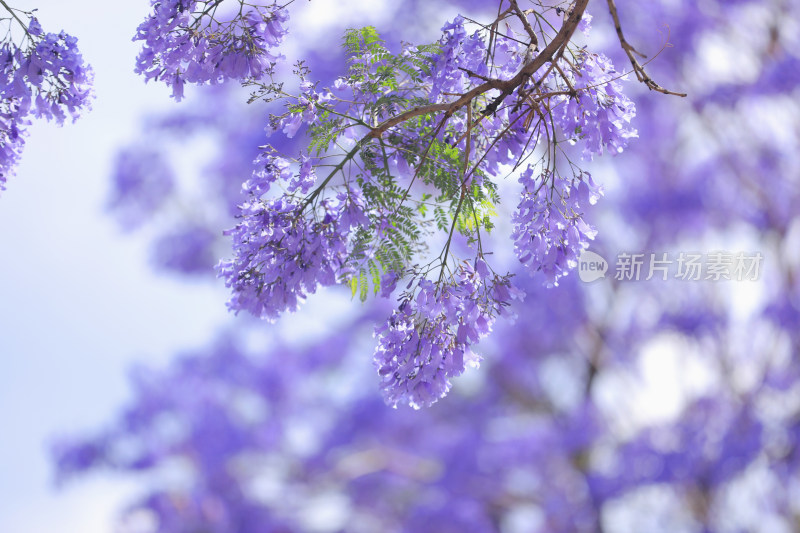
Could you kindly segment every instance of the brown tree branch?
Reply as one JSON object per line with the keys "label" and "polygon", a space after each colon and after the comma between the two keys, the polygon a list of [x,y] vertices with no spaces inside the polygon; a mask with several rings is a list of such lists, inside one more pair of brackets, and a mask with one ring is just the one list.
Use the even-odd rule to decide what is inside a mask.
{"label": "brown tree branch", "polygon": [[671,91],[664,88],[657,83],[645,72],[644,68],[639,62],[636,55],[646,59],[646,56],[638,51],[631,45],[627,41],[624,36],[616,7],[615,0],[607,0],[609,10],[613,20],[618,39],[622,48],[628,57],[638,80],[643,83],[650,89],[664,94],[682,97],[686,97],[687,93],[680,93]]}
{"label": "brown tree branch", "polygon": [[534,50],[538,50],[538,40],[535,32],[533,28],[530,24],[526,16],[519,7],[516,0],[509,0],[512,8],[519,19],[522,23],[525,30],[528,34],[531,40],[531,45],[533,45]]}
{"label": "brown tree branch", "polygon": [[469,103],[475,98],[493,89],[501,91],[500,95],[484,110],[484,114],[490,114],[492,109],[496,110],[500,103],[518,87],[524,83],[541,67],[556,56],[562,48],[568,44],[581,19],[589,0],[577,0],[572,11],[568,16],[558,33],[546,47],[531,61],[524,65],[514,77],[508,80],[491,79],[475,87],[452,102],[421,106],[410,109],[377,125],[366,135],[364,140],[381,137],[383,133],[392,127],[418,116],[443,111],[450,116]]}

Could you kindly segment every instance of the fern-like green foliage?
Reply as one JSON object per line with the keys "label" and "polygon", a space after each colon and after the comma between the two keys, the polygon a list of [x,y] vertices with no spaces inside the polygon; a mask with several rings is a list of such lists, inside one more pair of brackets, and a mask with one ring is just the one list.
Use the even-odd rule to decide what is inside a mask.
{"label": "fern-like green foliage", "polygon": [[[407,110],[429,104],[423,78],[430,73],[439,50],[438,44],[406,48],[402,54],[391,54],[374,27],[346,30],[343,42],[349,66],[345,81],[374,97],[344,113],[324,104],[318,104],[316,123],[309,129],[311,150],[319,157],[338,159],[346,164],[334,164],[335,172],[341,173],[341,185],[326,184],[331,190],[345,188],[355,180],[371,210],[369,227],[363,227],[351,237],[348,284],[354,298],[357,294],[362,300],[380,290],[380,278],[388,270],[403,272],[426,251],[426,239],[433,231],[449,234],[455,229],[473,243],[479,232],[492,230],[498,200],[496,186],[489,177],[474,169],[476,160],[466,161],[466,154],[456,147],[464,134],[453,130],[452,121],[440,126],[441,116],[426,114],[415,117],[389,130],[381,137],[365,137],[347,150],[336,141],[347,127],[361,126],[364,132]],[[403,158],[414,175],[401,177],[393,174],[389,153]]]}

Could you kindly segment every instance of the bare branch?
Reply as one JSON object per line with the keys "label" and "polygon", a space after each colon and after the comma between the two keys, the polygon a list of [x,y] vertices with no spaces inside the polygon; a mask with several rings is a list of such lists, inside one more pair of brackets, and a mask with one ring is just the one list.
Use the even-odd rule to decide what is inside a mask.
{"label": "bare branch", "polygon": [[687,93],[680,93],[671,91],[664,88],[654,81],[645,71],[643,67],[635,56],[637,55],[643,58],[647,57],[638,51],[625,40],[615,3],[615,0],[607,0],[610,13],[612,17],[620,45],[628,57],[638,80],[643,83],[650,89],[664,94],[682,97],[686,97]]}

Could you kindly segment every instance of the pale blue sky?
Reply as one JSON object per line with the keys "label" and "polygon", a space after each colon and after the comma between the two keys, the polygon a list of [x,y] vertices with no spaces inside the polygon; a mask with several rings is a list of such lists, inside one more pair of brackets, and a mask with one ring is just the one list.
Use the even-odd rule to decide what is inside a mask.
{"label": "pale blue sky", "polygon": [[110,533],[112,518],[122,502],[121,485],[104,481],[79,482],[56,494],[52,490],[52,472],[45,443],[57,434],[81,433],[109,421],[127,395],[126,371],[133,362],[163,363],[177,350],[201,346],[226,317],[224,291],[219,285],[191,284],[155,276],[147,265],[146,238],[122,234],[102,210],[108,190],[108,170],[116,147],[135,137],[143,112],[172,105],[165,88],[145,84],[131,71],[137,47],[129,38],[149,7],[147,0],[126,2],[42,0],[12,3],[20,8],[38,7],[40,20],[47,32],[63,29],[79,37],[80,48],[96,72],[97,97],[93,111],[74,124],[60,128],[45,123],[33,126],[17,175],[8,181],[8,189],[0,197],[0,451],[0,531],[7,533]]}

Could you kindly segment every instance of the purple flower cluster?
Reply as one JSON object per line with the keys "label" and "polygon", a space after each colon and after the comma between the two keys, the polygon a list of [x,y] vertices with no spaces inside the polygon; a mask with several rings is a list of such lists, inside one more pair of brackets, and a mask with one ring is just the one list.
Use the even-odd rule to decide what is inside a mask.
{"label": "purple flower cluster", "polygon": [[269,9],[240,2],[240,7],[248,6],[247,10],[240,9],[237,15],[227,22],[219,22],[217,11],[222,1],[174,0],[151,0],[153,11],[138,28],[133,41],[143,41],[143,48],[138,56],[135,70],[149,81],[153,79],[162,81],[172,88],[172,96],[178,101],[184,96],[184,83],[219,83],[229,79],[243,80],[249,78],[259,78],[280,56],[272,52],[282,41],[287,32],[284,26],[289,17],[288,12],[275,6]]}
{"label": "purple flower cluster", "polygon": [[461,375],[467,365],[477,366],[481,358],[469,349],[490,332],[496,316],[502,313],[512,298],[519,297],[519,292],[510,285],[507,279],[493,276],[482,259],[476,259],[474,268],[466,262],[460,264],[452,283],[439,286],[426,278],[418,282],[418,292],[403,295],[399,306],[384,325],[376,328],[375,335],[378,339],[374,360],[382,380],[384,399],[388,405],[408,404],[415,408],[428,407],[447,394],[451,386],[449,379]]}
{"label": "purple flower cluster", "polygon": [[545,276],[545,283],[549,286],[557,286],[560,279],[576,266],[580,253],[587,248],[598,232],[582,219],[583,209],[595,203],[602,194],[602,189],[594,183],[590,174],[584,173],[570,181],[559,178],[547,170],[537,179],[533,177],[533,166],[528,166],[519,179],[523,186],[522,198],[512,218],[515,253],[521,263],[534,271],[541,271]]}
{"label": "purple flower cluster", "polygon": [[314,293],[319,286],[329,286],[339,282],[346,271],[347,246],[350,228],[362,222],[364,204],[354,195],[339,194],[335,199],[326,199],[321,202],[321,214],[311,218],[303,212],[303,208],[285,196],[270,201],[253,198],[241,206],[241,218],[239,224],[225,234],[232,236],[235,256],[232,260],[222,260],[218,266],[218,274],[234,292],[227,306],[236,313],[244,309],[257,317],[275,321],[284,311],[294,311],[309,293]]}
{"label": "purple flower cluster", "polygon": [[36,18],[31,18],[22,45],[15,44],[8,36],[0,42],[0,118],[0,190],[3,190],[8,177],[12,175],[24,147],[26,128],[30,123],[30,117],[43,118],[62,124],[68,116],[74,120],[89,106],[93,93],[92,89],[93,75],[91,68],[85,64],[77,45],[77,39],[64,32],[46,34]]}
{"label": "purple flower cluster", "polygon": [[218,268],[220,277],[225,278],[227,286],[233,290],[233,295],[228,303],[229,308],[236,311],[245,310],[258,317],[275,320],[283,311],[295,311],[308,293],[314,293],[319,285],[331,285],[337,282],[337,272],[344,262],[346,243],[338,231],[338,220],[333,212],[327,213],[325,219],[318,223],[306,219],[299,206],[282,197],[273,201],[251,201],[242,206],[242,217],[238,225],[225,234],[233,236],[234,259],[220,262]]}
{"label": "purple flower cluster", "polygon": [[[582,50],[576,53],[579,60],[573,63],[558,59],[558,70],[546,64],[527,83],[504,96],[495,91],[487,93],[491,103],[496,97],[498,104],[482,120],[482,135],[473,140],[472,152],[486,152],[478,168],[490,176],[502,173],[500,165],[514,164],[537,147],[545,138],[551,143],[550,132],[554,126],[561,129],[571,143],[582,142],[584,158],[589,159],[604,152],[619,153],[638,132],[630,125],[635,113],[635,105],[622,91],[622,82],[628,77],[617,72],[606,56]],[[487,76],[499,79],[509,79],[518,73],[530,51],[509,29],[507,35],[497,34],[491,55],[485,42],[480,33],[468,34],[461,16],[442,28],[444,35],[440,41],[440,53],[434,57],[430,75],[421,75],[431,87],[427,98],[432,102],[442,102],[445,94],[461,94],[482,83]],[[450,120],[454,134],[461,139],[459,149],[466,149],[464,116],[457,116]],[[591,16],[585,15],[580,27],[585,32],[589,32]],[[528,97],[531,91],[542,93],[538,103]],[[503,105],[517,100],[517,105]]]}
{"label": "purple flower cluster", "polygon": [[590,160],[593,155],[602,155],[605,148],[613,154],[621,153],[628,143],[628,139],[639,136],[630,123],[635,115],[635,105],[623,92],[620,80],[624,80],[628,77],[616,71],[610,59],[604,55],[585,52],[581,55],[582,61],[576,68],[577,75],[571,79],[576,92],[575,96],[561,96],[552,105],[553,120],[572,142],[583,141],[584,146],[583,157]]}
{"label": "purple flower cluster", "polygon": [[445,24],[442,28],[444,34],[440,41],[441,50],[432,69],[431,80],[431,89],[428,97],[431,102],[438,102],[444,99],[444,93],[459,94],[466,91],[470,84],[468,71],[486,77],[489,73],[486,61],[487,53],[486,44],[478,32],[468,35],[464,25],[464,18],[460,15],[451,23]]}

